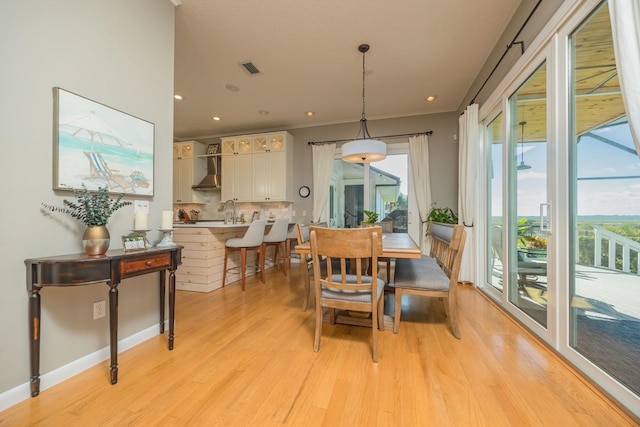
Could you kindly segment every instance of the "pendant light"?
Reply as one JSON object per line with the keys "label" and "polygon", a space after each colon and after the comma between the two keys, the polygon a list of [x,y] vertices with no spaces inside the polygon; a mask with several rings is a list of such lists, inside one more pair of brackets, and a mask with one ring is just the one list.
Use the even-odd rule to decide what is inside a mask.
{"label": "pendant light", "polygon": [[349,162],[362,163],[367,163],[379,161],[386,158],[386,144],[382,141],[371,138],[367,128],[367,120],[365,114],[365,54],[371,47],[367,44],[363,44],[358,47],[358,51],[362,53],[363,62],[362,71],[362,116],[360,122],[360,129],[355,139],[342,145],[342,160]]}
{"label": "pendant light", "polygon": [[524,127],[527,123],[526,121],[522,121],[517,124],[521,126],[521,161],[519,165],[518,165],[516,169],[520,171],[521,170],[526,170],[531,168],[531,166],[524,163]]}

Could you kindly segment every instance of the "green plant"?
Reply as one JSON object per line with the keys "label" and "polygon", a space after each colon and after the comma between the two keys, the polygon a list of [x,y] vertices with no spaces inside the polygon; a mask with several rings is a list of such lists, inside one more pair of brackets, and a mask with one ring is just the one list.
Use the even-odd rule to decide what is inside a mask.
{"label": "green plant", "polygon": [[363,213],[368,217],[362,221],[364,222],[362,223],[373,224],[377,222],[379,217],[377,213],[373,211],[363,210]]}
{"label": "green plant", "polygon": [[458,224],[458,216],[456,212],[450,208],[446,207],[442,208],[437,207],[436,203],[433,203],[431,208],[427,215],[425,222],[437,222],[449,224]]}
{"label": "green plant", "polygon": [[74,197],[78,200],[74,202],[65,199],[63,202],[64,207],[58,207],[42,203],[43,207],[50,211],[63,213],[81,221],[87,226],[101,226],[106,225],[111,215],[120,208],[132,204],[131,202],[120,200],[124,197],[124,193],[120,194],[116,200],[110,200],[108,189],[100,187],[94,192],[89,191],[83,183],[82,188],[73,190]]}

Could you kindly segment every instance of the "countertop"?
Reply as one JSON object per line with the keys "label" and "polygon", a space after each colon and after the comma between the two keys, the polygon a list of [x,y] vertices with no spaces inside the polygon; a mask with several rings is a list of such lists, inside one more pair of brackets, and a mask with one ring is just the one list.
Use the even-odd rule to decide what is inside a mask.
{"label": "countertop", "polygon": [[175,228],[228,228],[247,227],[251,224],[247,223],[225,224],[224,220],[214,220],[210,221],[198,221],[194,223],[174,223],[173,226]]}

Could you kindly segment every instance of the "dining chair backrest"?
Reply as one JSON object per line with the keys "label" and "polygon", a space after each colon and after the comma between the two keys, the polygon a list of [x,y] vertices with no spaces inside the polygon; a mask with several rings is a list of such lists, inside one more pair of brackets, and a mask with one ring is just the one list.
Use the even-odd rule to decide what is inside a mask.
{"label": "dining chair backrest", "polygon": [[[355,272],[358,277],[362,274],[363,261],[368,260],[375,264],[379,255],[382,251],[382,234],[381,227],[351,228],[330,228],[310,226],[310,244],[312,256],[312,262],[318,262],[327,258],[327,276],[330,277],[335,274],[344,275],[351,271],[350,263],[355,262]],[[311,237],[315,232],[316,237],[315,248]],[[333,273],[337,266],[340,271]],[[376,239],[372,244],[372,238]]]}
{"label": "dining chair backrest", "polygon": [[274,222],[268,234],[264,236],[264,242],[281,242],[287,240],[287,235],[290,219],[288,218],[280,218]]}

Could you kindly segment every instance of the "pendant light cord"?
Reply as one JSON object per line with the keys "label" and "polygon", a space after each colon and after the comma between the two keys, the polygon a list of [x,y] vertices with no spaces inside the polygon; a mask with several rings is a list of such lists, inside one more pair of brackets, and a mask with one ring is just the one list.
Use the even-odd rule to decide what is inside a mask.
{"label": "pendant light cord", "polygon": [[355,139],[359,139],[361,134],[363,139],[372,139],[369,133],[367,128],[367,124],[365,104],[365,66],[365,53],[369,50],[370,46],[367,44],[362,44],[358,46],[358,51],[362,53],[362,116],[360,122],[360,129]]}
{"label": "pendant light cord", "polygon": [[[362,60],[362,119],[365,119],[365,52],[367,51],[363,51]],[[368,45],[367,48],[368,50]]]}

